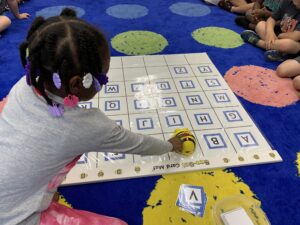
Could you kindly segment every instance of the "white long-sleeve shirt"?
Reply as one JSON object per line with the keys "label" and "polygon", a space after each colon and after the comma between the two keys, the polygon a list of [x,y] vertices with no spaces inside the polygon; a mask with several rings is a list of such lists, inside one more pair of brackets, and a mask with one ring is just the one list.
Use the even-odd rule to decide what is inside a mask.
{"label": "white long-sleeve shirt", "polygon": [[46,209],[49,205],[52,199],[55,190],[49,190],[48,184],[61,170],[77,156],[87,152],[96,152],[94,151],[148,155],[155,155],[164,154],[172,150],[172,146],[169,142],[160,140],[152,137],[136,134],[124,129],[108,118],[104,113],[97,109],[88,109],[76,108],[66,109],[63,117],[59,118],[52,117],[48,112],[48,107],[44,100],[36,95],[32,88],[27,86],[24,76],[13,88],[9,94],[7,102],[0,117],[0,225],[13,225],[20,224],[32,225],[39,224],[40,212]]}

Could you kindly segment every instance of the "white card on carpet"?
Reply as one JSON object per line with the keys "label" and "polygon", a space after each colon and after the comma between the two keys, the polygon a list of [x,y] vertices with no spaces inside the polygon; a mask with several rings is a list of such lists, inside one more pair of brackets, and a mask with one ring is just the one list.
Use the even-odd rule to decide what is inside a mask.
{"label": "white card on carpet", "polygon": [[225,225],[254,225],[254,224],[250,218],[247,213],[244,209],[245,208],[238,208],[221,214],[222,221],[223,221]]}

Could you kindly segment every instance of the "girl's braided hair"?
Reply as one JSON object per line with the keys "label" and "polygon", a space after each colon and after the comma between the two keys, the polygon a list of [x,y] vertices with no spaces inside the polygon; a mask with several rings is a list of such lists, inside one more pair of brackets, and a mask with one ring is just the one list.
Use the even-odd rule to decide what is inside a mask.
{"label": "girl's braided hair", "polygon": [[[52,77],[53,73],[58,73],[65,88],[67,93],[71,93],[68,83],[71,77],[77,75],[83,77],[85,73],[90,73],[95,76],[104,72],[103,70],[109,68],[103,68],[104,65],[108,65],[110,56],[108,44],[103,34],[96,28],[82,20],[76,17],[76,12],[66,7],[59,16],[51,17],[45,20],[43,17],[37,17],[32,24],[27,35],[26,40],[20,46],[20,53],[23,66],[29,61],[30,65],[29,72],[30,82],[41,94],[51,107],[53,103],[46,93],[44,85],[45,81],[52,82]],[[26,56],[27,48],[29,52],[28,58]]]}

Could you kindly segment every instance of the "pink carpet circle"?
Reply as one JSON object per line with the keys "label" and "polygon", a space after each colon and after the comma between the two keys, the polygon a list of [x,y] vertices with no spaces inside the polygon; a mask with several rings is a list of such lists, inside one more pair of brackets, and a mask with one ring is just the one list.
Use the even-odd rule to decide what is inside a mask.
{"label": "pink carpet circle", "polygon": [[288,78],[281,78],[277,76],[276,71],[269,69],[257,66],[251,65],[247,65],[249,66],[233,67],[225,74],[224,78],[234,93],[243,98],[251,102],[267,106],[282,107],[290,105],[298,101],[299,97],[297,91],[294,89],[292,79]]}

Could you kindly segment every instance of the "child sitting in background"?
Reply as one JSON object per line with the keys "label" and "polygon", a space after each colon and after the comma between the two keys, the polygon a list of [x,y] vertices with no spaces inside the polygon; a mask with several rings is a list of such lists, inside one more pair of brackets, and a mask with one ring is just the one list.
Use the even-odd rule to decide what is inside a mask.
{"label": "child sitting in background", "polygon": [[20,19],[27,19],[30,15],[27,13],[19,13],[18,1],[16,0],[0,0],[0,33],[10,26],[11,22],[11,20],[6,16],[2,14],[5,12],[7,5],[11,10],[15,17],[15,18]]}
{"label": "child sitting in background", "polygon": [[298,92],[299,97],[300,99],[300,56],[297,57],[293,59],[289,59],[283,62],[278,66],[276,71],[278,76],[283,78],[287,78],[288,77],[293,78],[293,83],[295,88]]}
{"label": "child sitting in background", "polygon": [[107,117],[98,109],[84,109],[77,106],[79,101],[87,101],[94,97],[108,81],[106,74],[109,68],[110,58],[108,43],[101,32],[81,19],[76,18],[76,13],[70,9],[64,9],[60,16],[51,17],[46,20],[39,16],[35,19],[27,35],[26,41],[20,45],[20,49],[22,62],[26,69],[26,75],[13,87],[8,96],[0,117],[0,156],[1,160],[0,169],[0,225],[38,225],[57,224],[72,225],[123,225],[127,223],[117,219],[68,208],[52,201],[55,192],[67,173],[75,164],[82,154],[91,151],[97,151],[145,155],[158,155],[167,153],[171,151],[182,152],[182,143],[179,137],[174,137],[167,141],[160,140],[153,137],[133,133],[121,127]]}
{"label": "child sitting in background", "polygon": [[239,25],[246,29],[254,29],[258,22],[261,21],[265,21],[271,16],[272,12],[263,4],[265,2],[262,0],[258,0],[250,5],[252,5],[252,8],[246,11],[245,16],[240,16],[236,17],[235,22]]}
{"label": "child sitting in background", "polygon": [[253,7],[253,2],[257,1],[255,0],[221,0],[218,2],[218,6],[223,9],[227,11],[235,13],[244,14],[245,12]]}
{"label": "child sitting in background", "polygon": [[277,11],[273,12],[271,17],[269,17],[267,21],[260,21],[255,28],[256,34],[254,31],[248,30],[241,33],[241,37],[246,41],[256,46],[267,50],[265,53],[266,58],[273,61],[280,61],[284,60],[286,55],[291,54],[297,54],[300,50],[300,42],[299,44],[300,36],[300,0],[285,0],[281,2]]}

